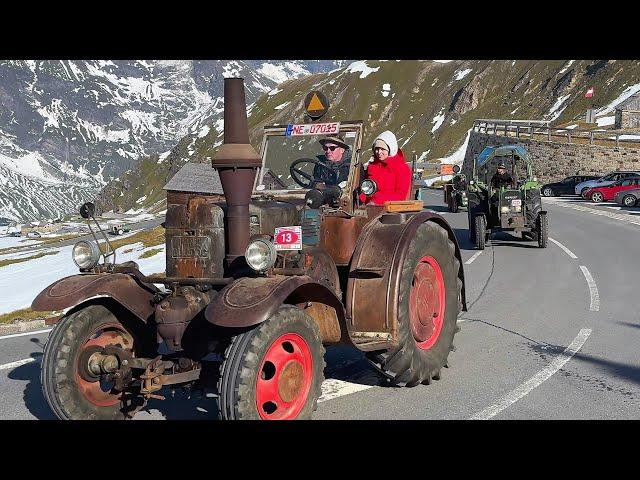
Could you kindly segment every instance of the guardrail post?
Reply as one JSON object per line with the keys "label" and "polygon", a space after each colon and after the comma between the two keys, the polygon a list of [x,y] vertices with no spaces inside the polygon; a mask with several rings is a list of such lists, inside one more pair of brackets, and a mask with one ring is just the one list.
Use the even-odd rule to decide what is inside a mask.
{"label": "guardrail post", "polygon": [[508,136],[508,132],[507,131],[508,126],[505,122],[504,129],[505,136]]}
{"label": "guardrail post", "polygon": [[516,125],[516,137],[519,138],[520,138],[520,129],[519,125]]}
{"label": "guardrail post", "polygon": [[547,126],[547,140],[550,141],[551,141],[551,128]]}
{"label": "guardrail post", "polygon": [[568,143],[571,143],[571,132],[569,129],[567,132]]}
{"label": "guardrail post", "polygon": [[620,147],[619,146],[619,135],[620,134],[616,133],[616,148]]}
{"label": "guardrail post", "polygon": [[592,145],[593,143],[593,131],[590,131],[589,140],[589,144]]}

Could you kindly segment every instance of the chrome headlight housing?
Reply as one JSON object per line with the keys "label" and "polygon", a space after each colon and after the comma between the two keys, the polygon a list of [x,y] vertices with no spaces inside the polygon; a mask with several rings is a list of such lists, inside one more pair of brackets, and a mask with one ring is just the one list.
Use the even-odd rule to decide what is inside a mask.
{"label": "chrome headlight housing", "polygon": [[72,258],[74,262],[80,269],[85,270],[93,268],[98,264],[101,253],[98,245],[92,242],[84,241],[79,241],[74,246],[72,250]]}
{"label": "chrome headlight housing", "polygon": [[254,270],[259,272],[266,271],[274,265],[276,260],[277,254],[274,244],[268,240],[264,239],[258,239],[249,243],[245,252],[245,259],[248,265]]}
{"label": "chrome headlight housing", "polygon": [[365,195],[369,196],[374,194],[377,190],[377,184],[374,180],[370,179],[367,179],[362,182],[361,186],[361,190]]}

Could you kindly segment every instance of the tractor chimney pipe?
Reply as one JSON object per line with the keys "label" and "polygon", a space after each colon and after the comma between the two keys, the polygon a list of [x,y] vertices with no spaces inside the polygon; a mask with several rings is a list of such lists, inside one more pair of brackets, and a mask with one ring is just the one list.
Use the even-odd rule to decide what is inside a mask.
{"label": "tractor chimney pipe", "polygon": [[243,257],[250,237],[249,211],[249,204],[256,172],[261,165],[261,158],[249,143],[249,138],[244,87],[244,82],[242,78],[224,78],[224,141],[217,153],[212,160],[212,166],[218,171],[226,199],[227,207],[227,227],[228,231],[227,256],[227,262],[230,266],[238,257]]}

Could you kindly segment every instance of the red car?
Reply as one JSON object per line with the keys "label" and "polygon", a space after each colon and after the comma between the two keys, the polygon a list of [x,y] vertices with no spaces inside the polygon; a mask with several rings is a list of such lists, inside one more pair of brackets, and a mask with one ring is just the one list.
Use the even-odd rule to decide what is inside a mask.
{"label": "red car", "polygon": [[591,188],[585,192],[584,197],[596,203],[606,201],[612,201],[618,192],[626,190],[638,189],[640,186],[640,176],[638,177],[633,177],[618,181],[610,185]]}

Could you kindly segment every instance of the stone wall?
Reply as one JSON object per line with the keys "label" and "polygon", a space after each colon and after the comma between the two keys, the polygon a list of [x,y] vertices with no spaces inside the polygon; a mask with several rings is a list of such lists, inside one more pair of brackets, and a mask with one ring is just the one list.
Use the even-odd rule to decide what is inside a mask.
{"label": "stone wall", "polygon": [[594,145],[559,143],[501,136],[471,131],[463,165],[463,172],[469,176],[471,172],[474,158],[487,146],[495,146],[509,144],[516,144],[523,145],[532,157],[534,174],[541,183],[560,180],[568,175],[581,174],[590,174],[603,175],[613,170],[640,170],[640,144],[635,148],[624,147],[613,148]]}

